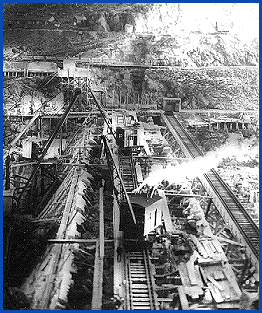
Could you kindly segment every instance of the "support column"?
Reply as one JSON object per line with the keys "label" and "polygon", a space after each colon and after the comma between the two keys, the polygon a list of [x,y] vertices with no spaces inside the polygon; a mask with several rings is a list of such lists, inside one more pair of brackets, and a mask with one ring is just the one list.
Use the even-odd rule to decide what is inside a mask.
{"label": "support column", "polygon": [[40,187],[40,192],[41,196],[44,196],[45,192],[44,183],[44,165],[41,165],[40,168],[40,174],[41,178]]}
{"label": "support column", "polygon": [[121,108],[121,99],[122,93],[121,95],[121,91],[120,89],[119,98],[119,108]]}
{"label": "support column", "polygon": [[114,106],[115,96],[115,90],[113,90],[112,101],[112,110]]}
{"label": "support column", "polygon": [[207,218],[210,211],[212,202],[212,198],[209,199],[209,200],[205,214],[205,218]]}
{"label": "support column", "polygon": [[42,119],[40,116],[38,119],[38,138],[41,139],[42,137]]}
{"label": "support column", "polygon": [[103,269],[104,247],[104,224],[103,201],[103,196],[104,180],[102,180],[102,185],[99,190],[99,223],[100,221],[99,230],[99,240],[97,241],[95,259],[94,268],[93,289],[92,300],[91,309],[94,310],[101,310],[102,306],[103,276]]}
{"label": "support column", "polygon": [[104,213],[103,202],[103,198],[104,184],[105,182],[102,178],[102,185],[99,190],[99,221],[100,225],[99,234],[99,243],[100,241],[99,248],[100,246],[99,253],[99,257],[102,258],[104,257]]}
{"label": "support column", "polygon": [[62,148],[62,137],[63,131],[62,133],[63,125],[60,130],[59,146],[59,155],[61,156],[63,151]]}
{"label": "support column", "polygon": [[5,161],[6,172],[5,175],[5,190],[9,190],[10,188],[10,155],[8,154]]}

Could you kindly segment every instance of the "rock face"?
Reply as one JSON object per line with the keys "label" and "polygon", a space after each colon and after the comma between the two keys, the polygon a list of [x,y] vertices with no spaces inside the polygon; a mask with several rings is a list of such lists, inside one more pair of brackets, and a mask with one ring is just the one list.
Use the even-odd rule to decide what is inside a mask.
{"label": "rock face", "polygon": [[94,31],[102,31],[106,32],[110,31],[110,28],[107,22],[106,16],[103,12],[95,23],[95,24],[93,28]]}
{"label": "rock face", "polygon": [[178,97],[182,99],[182,108],[203,108],[238,109],[242,108],[249,109],[258,109],[258,96],[259,92],[258,81],[258,68],[242,67],[244,68],[219,68],[195,70],[176,69],[175,71],[151,70],[147,70],[145,79],[144,92],[150,94],[155,100],[159,107],[162,107],[162,97]]}
{"label": "rock face", "polygon": [[108,20],[108,24],[110,28],[110,30],[115,31],[122,31],[122,27],[123,23],[122,16],[116,13],[112,13],[114,14],[109,14]]}

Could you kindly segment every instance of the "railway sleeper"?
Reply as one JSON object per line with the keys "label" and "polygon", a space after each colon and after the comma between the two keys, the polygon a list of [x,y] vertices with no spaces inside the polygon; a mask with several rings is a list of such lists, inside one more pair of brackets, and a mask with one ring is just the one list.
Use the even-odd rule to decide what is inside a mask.
{"label": "railway sleeper", "polygon": [[148,286],[146,285],[138,284],[137,283],[135,287],[132,283],[132,288],[131,286],[132,289],[132,293],[134,289],[139,290],[144,290],[142,291],[148,290]]}
{"label": "railway sleeper", "polygon": [[138,292],[140,293],[134,293],[133,291],[133,297],[140,298],[147,298],[147,300],[149,296],[149,292],[147,293],[146,294],[143,290],[143,293]]}
{"label": "railway sleeper", "polygon": [[147,279],[146,274],[132,274],[131,279],[133,281],[147,281]]}

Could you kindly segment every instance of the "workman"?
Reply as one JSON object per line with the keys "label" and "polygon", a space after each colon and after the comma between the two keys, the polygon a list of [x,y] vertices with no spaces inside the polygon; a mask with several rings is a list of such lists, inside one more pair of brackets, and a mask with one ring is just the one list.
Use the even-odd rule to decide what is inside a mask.
{"label": "workman", "polygon": [[124,249],[120,246],[118,246],[116,252],[117,250],[117,261],[120,262],[121,262],[121,257],[123,250]]}

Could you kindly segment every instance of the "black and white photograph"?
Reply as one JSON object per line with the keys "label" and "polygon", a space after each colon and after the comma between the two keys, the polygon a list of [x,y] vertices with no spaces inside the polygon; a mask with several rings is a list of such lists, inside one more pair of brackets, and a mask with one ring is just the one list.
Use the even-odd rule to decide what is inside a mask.
{"label": "black and white photograph", "polygon": [[259,310],[259,3],[3,3],[3,306],[4,310]]}

